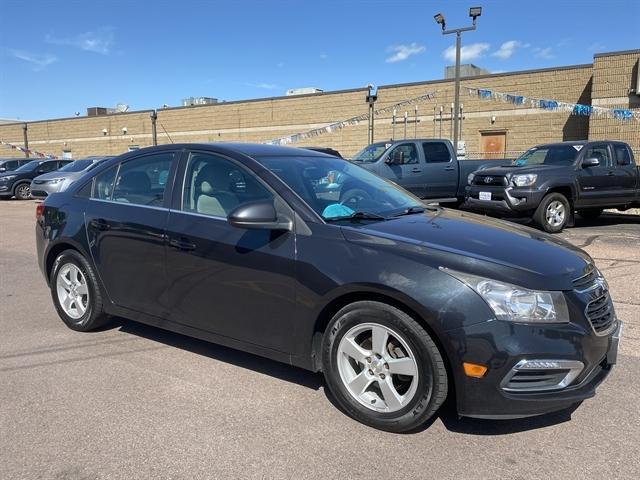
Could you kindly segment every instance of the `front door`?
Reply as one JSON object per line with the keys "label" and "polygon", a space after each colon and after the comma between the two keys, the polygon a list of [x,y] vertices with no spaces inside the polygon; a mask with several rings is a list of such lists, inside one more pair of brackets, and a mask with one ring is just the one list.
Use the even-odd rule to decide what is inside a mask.
{"label": "front door", "polygon": [[579,205],[584,206],[597,207],[615,203],[616,189],[616,182],[614,168],[612,161],[609,145],[605,143],[597,143],[587,146],[584,150],[580,163],[586,159],[595,158],[599,160],[599,165],[590,167],[580,168],[578,172],[578,182],[580,190],[580,198]]}
{"label": "front door", "polygon": [[[387,151],[380,162],[380,175],[391,180],[420,198],[424,198],[426,194],[426,178],[425,165],[419,154],[416,144],[412,142],[396,144]],[[400,164],[392,164],[386,163],[386,159],[391,158],[397,153],[394,152],[402,152],[404,161]]]}
{"label": "front door", "polygon": [[446,144],[440,141],[428,141],[422,143],[424,158],[426,187],[425,198],[450,198],[456,196],[458,187],[458,165],[452,154]]}
{"label": "front door", "polygon": [[94,179],[92,197],[87,203],[85,221],[91,254],[105,288],[111,300],[119,306],[161,317],[164,315],[166,302],[165,249],[164,231],[168,215],[168,192],[176,162],[176,152],[162,152],[132,158],[103,172]]}
{"label": "front door", "polygon": [[500,159],[505,158],[506,150],[506,132],[487,132],[485,133],[481,133],[481,139],[480,148],[483,159]]}
{"label": "front door", "polygon": [[251,172],[235,161],[212,153],[194,151],[190,154],[180,178],[184,178],[184,184],[175,188],[181,199],[170,212],[167,227],[167,266],[169,307],[169,319],[174,322],[246,342],[262,345],[280,351],[285,351],[290,341],[295,304],[295,233],[237,228],[227,223],[227,214],[244,202],[274,198],[274,194]]}

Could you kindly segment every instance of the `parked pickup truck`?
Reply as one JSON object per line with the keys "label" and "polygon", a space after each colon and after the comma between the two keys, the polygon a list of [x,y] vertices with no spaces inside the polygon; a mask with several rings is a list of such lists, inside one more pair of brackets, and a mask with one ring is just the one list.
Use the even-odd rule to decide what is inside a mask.
{"label": "parked pickup truck", "polygon": [[601,214],[604,208],[626,209],[640,207],[640,173],[636,165],[631,148],[625,143],[616,141],[580,141],[539,145],[528,150],[511,165],[484,168],[469,176],[466,192],[466,205],[476,210],[499,213],[508,216],[532,216],[535,222],[546,231],[553,233],[560,232],[573,218],[574,211],[584,218],[595,218]]}
{"label": "parked pickup truck", "polygon": [[469,174],[479,168],[489,165],[495,165],[496,161],[483,162],[475,160],[458,160],[454,152],[453,145],[449,140],[439,139],[416,139],[412,140],[402,140],[374,143],[366,147],[351,158],[351,161],[381,176],[391,180],[420,198],[437,200],[443,202],[458,204],[464,200],[466,184]]}

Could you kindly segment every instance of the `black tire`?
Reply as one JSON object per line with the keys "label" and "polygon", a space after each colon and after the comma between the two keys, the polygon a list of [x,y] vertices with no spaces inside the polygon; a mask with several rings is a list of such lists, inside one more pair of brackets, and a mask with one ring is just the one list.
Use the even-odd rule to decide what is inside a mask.
{"label": "black tire", "polygon": [[593,220],[598,218],[603,213],[603,209],[601,208],[591,208],[589,209],[582,209],[577,211],[578,214],[583,218],[589,220]]}
{"label": "black tire", "polygon": [[[549,233],[560,233],[569,221],[572,212],[570,204],[566,197],[560,193],[555,192],[548,194],[544,197],[534,213],[533,220],[545,231]],[[564,212],[563,219],[560,221],[554,221],[549,219],[551,207],[558,204],[561,205]]]}
{"label": "black tire", "polygon": [[19,200],[26,200],[30,199],[30,184],[25,182],[17,184],[14,188],[14,196]]}
{"label": "black tire", "polygon": [[[415,430],[422,426],[433,417],[446,398],[448,387],[447,371],[440,351],[427,331],[408,315],[398,309],[383,303],[371,301],[359,301],[342,308],[333,318],[328,326],[323,338],[323,370],[327,385],[341,408],[354,419],[375,428],[392,432],[405,432]],[[407,403],[397,411],[389,412],[382,412],[366,407],[351,394],[342,379],[339,369],[339,346],[343,337],[354,328],[365,324],[376,324],[396,332],[409,347],[415,358],[418,373],[416,383],[415,393],[407,399]],[[368,367],[363,364],[361,374]]]}
{"label": "black tire", "polygon": [[[58,313],[61,318],[68,327],[74,330],[84,332],[94,330],[106,324],[109,320],[109,316],[103,312],[103,301],[97,278],[91,266],[83,256],[78,252],[74,250],[64,250],[55,260],[51,271],[50,282],[50,286],[53,302]],[[62,269],[69,264],[75,265],[85,277],[87,285],[88,297],[86,310],[80,318],[74,318],[68,315],[61,304],[57,289],[57,282],[58,276]]]}

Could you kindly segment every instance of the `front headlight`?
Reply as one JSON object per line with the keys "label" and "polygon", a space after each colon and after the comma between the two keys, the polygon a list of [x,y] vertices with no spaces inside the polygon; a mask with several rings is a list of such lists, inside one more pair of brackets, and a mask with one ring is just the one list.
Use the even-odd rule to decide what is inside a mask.
{"label": "front headlight", "polygon": [[17,177],[17,175],[10,175],[8,176],[0,177],[0,182],[8,182]]}
{"label": "front headlight", "polygon": [[57,178],[53,179],[49,179],[44,181],[44,184],[56,184],[63,181],[65,179],[63,178]]}
{"label": "front headlight", "polygon": [[537,291],[486,278],[442,268],[440,269],[469,286],[482,297],[493,311],[497,319],[521,323],[569,323],[569,315],[566,301],[562,292],[554,291]]}
{"label": "front headlight", "polygon": [[468,175],[467,182],[470,186],[471,185],[475,176],[475,173],[471,173]]}
{"label": "front headlight", "polygon": [[519,187],[523,187],[530,186],[534,185],[537,179],[537,174],[519,174],[512,176],[512,180],[515,186]]}

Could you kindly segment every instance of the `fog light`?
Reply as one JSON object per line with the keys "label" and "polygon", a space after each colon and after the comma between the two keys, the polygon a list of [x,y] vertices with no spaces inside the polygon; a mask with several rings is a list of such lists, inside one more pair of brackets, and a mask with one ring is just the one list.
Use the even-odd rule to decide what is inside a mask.
{"label": "fog light", "polygon": [[486,366],[470,363],[464,362],[463,365],[465,374],[470,377],[478,378],[482,378],[485,374],[487,370]]}

